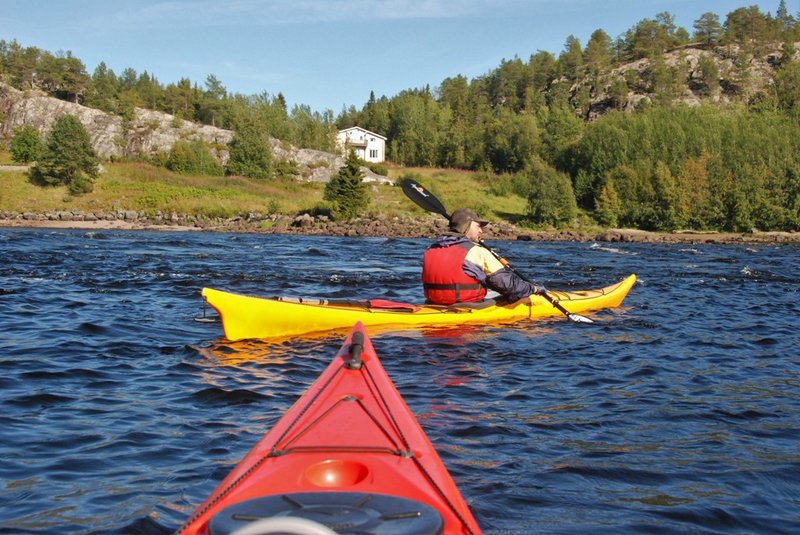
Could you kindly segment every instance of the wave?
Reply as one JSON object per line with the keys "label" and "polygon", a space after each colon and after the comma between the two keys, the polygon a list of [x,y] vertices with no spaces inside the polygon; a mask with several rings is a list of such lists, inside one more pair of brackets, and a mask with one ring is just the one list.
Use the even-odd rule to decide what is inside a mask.
{"label": "wave", "polygon": [[638,255],[639,253],[635,251],[632,251],[600,244],[598,243],[593,243],[588,247],[593,250],[607,252],[615,254],[632,255]]}

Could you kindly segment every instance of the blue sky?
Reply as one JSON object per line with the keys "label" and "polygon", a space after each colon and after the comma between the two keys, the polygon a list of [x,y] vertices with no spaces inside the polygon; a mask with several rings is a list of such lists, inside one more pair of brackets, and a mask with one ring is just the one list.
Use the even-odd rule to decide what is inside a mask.
{"label": "blue sky", "polygon": [[[559,55],[569,35],[576,36],[584,47],[593,31],[601,28],[614,39],[640,21],[666,11],[673,15],[677,24],[692,32],[693,22],[706,12],[718,13],[722,22],[730,11],[757,4],[762,12],[775,14],[780,1],[722,0],[213,0],[0,0],[0,38],[53,52],[70,51],[84,62],[90,75],[102,60],[119,75],[128,66],[140,73],[146,70],[165,85],[185,77],[202,86],[209,74],[215,75],[230,93],[284,95],[289,105],[304,104],[319,112],[329,109],[338,114],[346,105],[361,108],[371,95],[392,97],[405,89],[439,85],[446,78],[464,74],[470,80],[497,67],[503,59],[521,58],[526,61],[539,49]],[[800,0],[786,0],[791,15],[800,13]]]}

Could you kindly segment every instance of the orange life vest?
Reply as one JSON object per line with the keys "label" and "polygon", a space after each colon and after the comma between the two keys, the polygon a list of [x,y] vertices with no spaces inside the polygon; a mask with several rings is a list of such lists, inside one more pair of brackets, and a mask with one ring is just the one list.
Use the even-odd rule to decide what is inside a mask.
{"label": "orange life vest", "polygon": [[474,245],[470,242],[463,242],[446,247],[429,247],[425,253],[423,259],[422,280],[425,297],[428,302],[436,304],[449,305],[459,302],[478,302],[483,300],[486,294],[486,289],[478,280],[464,272],[462,268],[466,255]]}

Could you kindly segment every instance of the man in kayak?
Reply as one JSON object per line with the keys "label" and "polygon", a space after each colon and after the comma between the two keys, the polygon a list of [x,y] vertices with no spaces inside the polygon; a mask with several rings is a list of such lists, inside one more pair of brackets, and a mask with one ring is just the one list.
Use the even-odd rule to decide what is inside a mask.
{"label": "man in kayak", "polygon": [[423,259],[422,280],[426,301],[434,304],[449,305],[459,302],[481,302],[487,295],[487,290],[492,290],[512,302],[546,291],[544,287],[534,285],[524,280],[501,263],[481,242],[483,228],[489,221],[481,220],[471,209],[461,208],[452,213],[449,222],[449,233],[441,237],[426,250]]}

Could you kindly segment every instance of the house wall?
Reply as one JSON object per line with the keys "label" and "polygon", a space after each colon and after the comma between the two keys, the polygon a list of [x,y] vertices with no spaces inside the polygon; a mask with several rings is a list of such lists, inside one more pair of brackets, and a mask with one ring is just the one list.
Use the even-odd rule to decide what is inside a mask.
{"label": "house wall", "polygon": [[360,128],[350,128],[339,132],[337,136],[339,144],[344,152],[346,146],[355,151],[356,155],[365,161],[379,163],[385,161],[385,139],[378,135]]}

